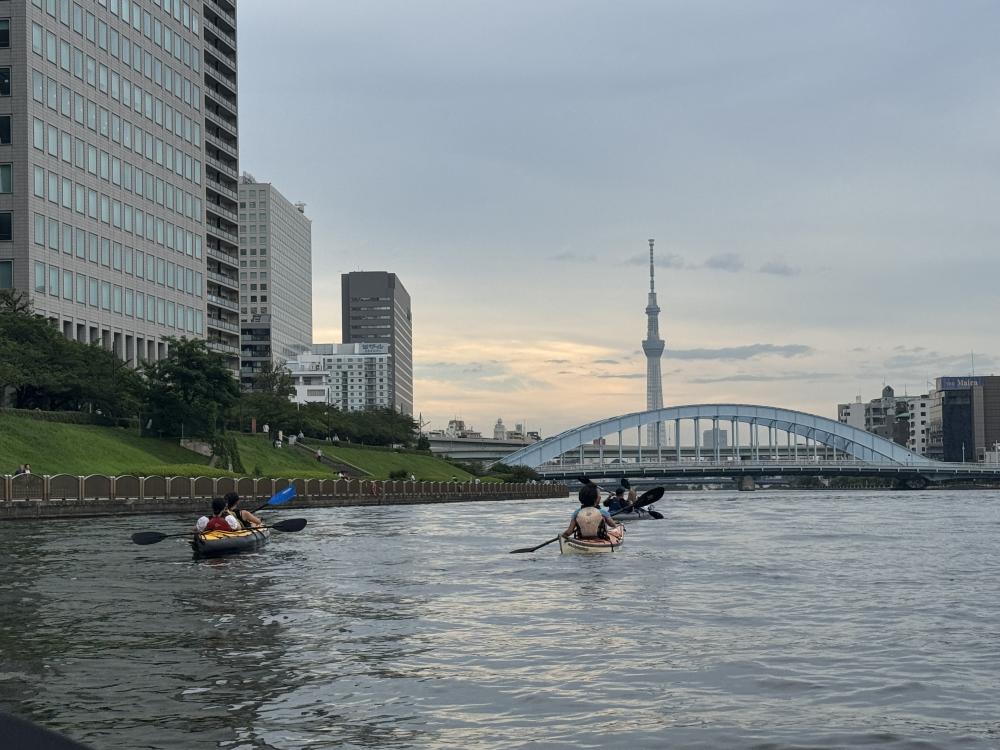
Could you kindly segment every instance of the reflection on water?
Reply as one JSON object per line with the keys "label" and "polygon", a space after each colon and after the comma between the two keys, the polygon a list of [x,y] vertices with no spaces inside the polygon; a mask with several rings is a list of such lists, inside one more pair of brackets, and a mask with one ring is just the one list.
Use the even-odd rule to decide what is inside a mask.
{"label": "reflection on water", "polygon": [[135,529],[181,530],[191,519],[163,518],[8,523],[0,527],[5,577],[0,592],[0,705],[103,749],[173,748],[471,747],[566,746],[988,748],[1000,742],[996,697],[1000,692],[1000,564],[995,541],[1000,513],[986,493],[757,493],[682,494],[658,505],[668,519],[631,523],[625,549],[613,555],[561,557],[555,544],[529,555],[508,555],[508,550],[543,541],[564,527],[571,501],[311,510],[303,533],[276,535],[262,552],[195,562],[181,540],[140,548],[127,542]]}

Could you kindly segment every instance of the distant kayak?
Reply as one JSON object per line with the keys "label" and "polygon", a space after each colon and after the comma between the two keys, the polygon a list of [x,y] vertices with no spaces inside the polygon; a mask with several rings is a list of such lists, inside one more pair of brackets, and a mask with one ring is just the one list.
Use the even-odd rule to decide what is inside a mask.
{"label": "distant kayak", "polygon": [[628,512],[616,512],[613,517],[617,521],[653,520],[657,518],[644,508],[638,508]]}
{"label": "distant kayak", "polygon": [[623,543],[625,532],[625,526],[620,526],[608,530],[609,539],[580,539],[559,537],[560,550],[562,554],[587,554],[612,552],[620,548]]}
{"label": "distant kayak", "polygon": [[258,549],[267,543],[271,533],[269,528],[262,528],[258,529],[245,529],[234,531],[211,531],[195,534],[192,540],[192,546],[196,555],[204,557],[221,555]]}

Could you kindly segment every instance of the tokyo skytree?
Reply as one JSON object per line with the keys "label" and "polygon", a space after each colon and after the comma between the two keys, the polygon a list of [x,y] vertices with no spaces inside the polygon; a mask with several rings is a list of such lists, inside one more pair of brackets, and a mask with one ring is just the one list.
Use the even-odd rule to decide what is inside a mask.
{"label": "tokyo skytree", "polygon": [[[650,284],[646,313],[647,317],[647,337],[642,342],[642,347],[647,359],[646,410],[660,409],[663,405],[661,369],[661,359],[666,343],[659,337],[658,317],[660,309],[657,303],[654,280],[654,239],[648,239],[650,258],[649,266]],[[662,421],[647,426],[647,445],[659,448],[665,444],[665,430]]]}

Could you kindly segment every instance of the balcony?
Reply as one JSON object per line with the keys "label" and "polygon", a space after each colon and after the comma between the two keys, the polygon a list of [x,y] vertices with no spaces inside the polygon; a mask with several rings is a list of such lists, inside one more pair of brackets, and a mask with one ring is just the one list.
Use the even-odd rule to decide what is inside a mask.
{"label": "balcony", "polygon": [[237,302],[226,299],[210,293],[206,293],[207,301],[225,309],[231,310],[238,313],[239,307]]}
{"label": "balcony", "polygon": [[225,7],[217,0],[206,0],[207,4],[211,10],[223,20],[229,24],[231,28],[236,29],[236,22],[235,15]]}
{"label": "balcony", "polygon": [[229,115],[234,121],[238,120],[237,104],[235,98],[224,94],[206,87],[204,93],[206,100],[206,111],[212,111],[208,109],[208,104],[214,104],[215,106],[224,110],[223,115]]}
{"label": "balcony", "polygon": [[222,183],[217,179],[208,176],[206,180],[207,187],[231,198],[235,201],[238,201],[238,193]]}
{"label": "balcony", "polygon": [[236,57],[217,43],[209,43],[206,37],[205,42],[204,50],[213,56],[217,61],[221,62],[232,69],[234,76],[236,73]]}
{"label": "balcony", "polygon": [[210,65],[206,64],[204,68],[207,77],[213,81],[218,85],[227,88],[232,91],[234,96],[237,92],[237,86],[235,77],[231,77]]}
{"label": "balcony", "polygon": [[219,204],[212,202],[206,203],[206,210],[213,214],[227,218],[236,223],[238,214],[233,210]]}
{"label": "balcony", "polygon": [[239,179],[239,173],[227,164],[212,156],[205,154],[205,161],[207,162],[224,174],[226,174],[233,178],[234,180]]}
{"label": "balcony", "polygon": [[227,264],[235,268],[238,268],[238,255],[228,253],[210,246],[207,249],[207,256]]}
{"label": "balcony", "polygon": [[206,271],[207,276],[208,278],[237,291],[239,290],[239,283],[237,279],[212,271]]}
{"label": "balcony", "polygon": [[238,236],[233,233],[214,225],[210,224],[207,227],[207,231],[215,236],[220,237],[238,245]]}
{"label": "balcony", "polygon": [[235,36],[223,30],[206,16],[204,16],[202,20],[204,28],[209,30],[218,38],[230,46],[234,55],[236,51],[236,41]]}
{"label": "balcony", "polygon": [[228,121],[221,116],[207,109],[205,111],[205,115],[207,119],[228,132],[235,140],[237,137],[237,125],[235,121],[232,122]]}
{"label": "balcony", "polygon": [[224,320],[224,319],[211,316],[207,316],[207,325],[209,329],[213,329],[222,330],[238,334],[240,331],[239,325]]}
{"label": "balcony", "polygon": [[206,343],[209,349],[217,352],[238,355],[240,350],[237,346],[225,343],[223,341],[214,339],[207,339]]}

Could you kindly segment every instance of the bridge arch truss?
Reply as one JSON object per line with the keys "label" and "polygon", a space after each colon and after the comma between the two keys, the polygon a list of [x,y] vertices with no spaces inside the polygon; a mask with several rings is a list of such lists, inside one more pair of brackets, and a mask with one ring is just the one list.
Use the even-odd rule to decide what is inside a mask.
{"label": "bridge arch truss", "polygon": [[[787,434],[788,449],[800,450],[801,438],[806,442],[801,450],[818,452],[819,446],[857,461],[886,465],[929,466],[937,463],[889,440],[831,419],[798,411],[768,406],[737,404],[702,404],[669,407],[617,416],[582,425],[521,449],[503,459],[507,465],[527,465],[535,469],[573,451],[579,451],[582,459],[584,446],[590,446],[608,435],[617,435],[619,444],[607,448],[609,454],[620,451],[624,436],[634,429],[639,447],[639,460],[682,460],[681,423],[692,422],[694,426],[693,448],[700,456],[701,425],[711,425],[714,436],[729,425],[733,444],[723,447],[716,439],[703,455],[718,461],[743,448],[760,450],[760,429],[768,430],[769,448],[775,447],[770,438],[778,433]],[[673,423],[673,445],[641,446],[642,427],[662,423]],[[748,425],[749,441],[741,446],[739,425]]]}

